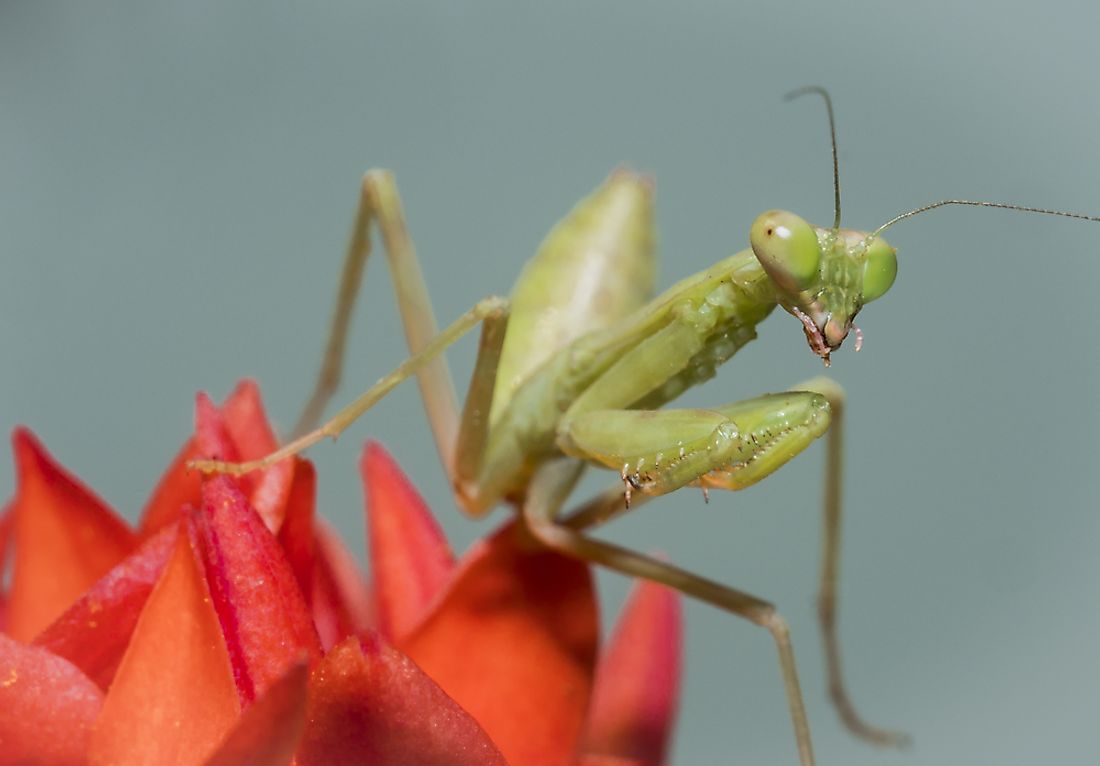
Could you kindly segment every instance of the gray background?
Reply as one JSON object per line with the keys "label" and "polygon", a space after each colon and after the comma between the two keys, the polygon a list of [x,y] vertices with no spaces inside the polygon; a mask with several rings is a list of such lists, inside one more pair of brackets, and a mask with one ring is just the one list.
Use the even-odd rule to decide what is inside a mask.
{"label": "gray background", "polygon": [[[195,390],[223,397],[241,375],[259,378],[274,419],[288,427],[312,383],[362,170],[376,165],[395,168],[439,316],[448,321],[486,293],[504,292],[547,228],[618,163],[628,162],[658,178],[663,286],[745,245],[750,221],[762,209],[782,205],[826,224],[832,215],[824,110],[811,100],[785,106],[781,94],[806,82],[829,85],[838,108],[847,225],[867,228],[920,203],[954,194],[1098,211],[1096,10],[1084,3],[760,4],[555,3],[521,10],[504,3],[324,3],[296,11],[281,3],[36,3],[0,2],[0,428],[30,424],[56,455],[131,519],[188,430]],[[902,262],[895,290],[861,315],[867,347],[838,354],[833,370],[852,395],[842,625],[849,674],[858,704],[874,721],[905,727],[917,743],[908,753],[877,752],[848,737],[827,705],[812,605],[817,563],[820,447],[740,496],[678,493],[606,531],[615,540],[668,553],[675,561],[778,601],[793,627],[821,764],[1096,763],[1094,730],[1100,705],[1100,609],[1096,602],[1098,368],[1093,330],[1100,226],[1035,217],[956,210],[929,214],[891,232]],[[762,631],[705,607],[687,605],[687,673],[674,761],[682,764],[795,762],[794,750],[770,641]],[[338,444],[316,448],[323,508],[359,545],[361,500],[354,462],[367,435],[383,440],[421,486],[460,550],[502,518],[474,525],[454,512],[412,385],[403,388]],[[754,344],[687,402],[712,404],[784,387],[821,371],[793,319],[777,314]],[[357,321],[345,398],[396,364],[404,352],[383,262],[372,262]],[[623,579],[600,578],[610,616],[626,589]],[[470,373],[471,342],[449,354],[460,382]],[[10,492],[11,468],[3,465],[0,484]]]}

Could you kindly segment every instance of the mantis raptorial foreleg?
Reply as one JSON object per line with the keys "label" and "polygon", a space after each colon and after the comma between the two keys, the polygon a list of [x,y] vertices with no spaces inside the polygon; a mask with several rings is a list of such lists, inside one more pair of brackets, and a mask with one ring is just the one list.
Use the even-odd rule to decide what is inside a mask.
{"label": "mantis raptorial foreleg", "polygon": [[787,623],[771,604],[750,594],[723,585],[643,554],[589,537],[581,532],[557,521],[557,514],[580,474],[581,464],[573,459],[559,459],[546,464],[534,475],[523,510],[523,517],[532,533],[542,544],[561,552],[629,575],[661,583],[768,629],[776,645],[782,677],[802,766],[811,766],[814,762],[810,731]]}

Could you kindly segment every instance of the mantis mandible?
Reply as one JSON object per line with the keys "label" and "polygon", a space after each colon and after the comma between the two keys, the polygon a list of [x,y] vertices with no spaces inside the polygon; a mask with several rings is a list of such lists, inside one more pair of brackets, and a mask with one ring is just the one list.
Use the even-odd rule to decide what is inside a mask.
{"label": "mantis mandible", "polygon": [[[618,170],[553,229],[523,271],[510,298],[488,297],[439,333],[391,173],[379,170],[366,173],[321,372],[292,439],[274,454],[245,464],[197,460],[195,468],[239,474],[265,467],[341,432],[401,381],[417,375],[436,444],[459,505],[471,516],[481,516],[503,501],[513,505],[535,538],[552,549],[629,575],[655,580],[766,628],[775,642],[801,764],[814,764],[811,741],[788,626],[771,603],[660,560],[589,536],[586,532],[650,498],[688,486],[738,490],[765,478],[827,432],[823,549],[818,602],[832,700],[846,726],[859,737],[879,745],[902,745],[905,736],[867,724],[854,708],[843,681],[835,615],[840,546],[843,392],[837,383],[819,376],[787,391],[705,409],[659,409],[689,387],[705,380],[756,335],[756,326],[778,306],[797,319],[814,354],[826,363],[851,333],[857,351],[863,336],[853,322],[863,306],[887,293],[897,274],[896,252],[880,234],[894,223],[948,204],[990,207],[1100,221],[1098,217],[994,202],[947,199],[903,213],[871,232],[842,229],[835,123],[828,92],[814,86],[793,92],[788,98],[814,92],[826,101],[833,150],[834,220],[830,227],[814,227],[791,212],[772,210],[759,215],[750,228],[750,247],[652,297],[654,268],[652,183],[630,171]],[[411,356],[321,427],[315,428],[340,379],[348,329],[370,243],[371,223],[377,225],[385,245]],[[461,415],[442,351],[478,323],[482,325],[477,362]],[[567,499],[588,463],[618,471],[622,483],[565,514]]]}

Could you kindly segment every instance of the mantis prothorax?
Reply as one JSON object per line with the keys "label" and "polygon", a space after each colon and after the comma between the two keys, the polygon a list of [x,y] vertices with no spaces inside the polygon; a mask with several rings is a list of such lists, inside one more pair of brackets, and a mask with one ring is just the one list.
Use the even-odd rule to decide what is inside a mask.
{"label": "mantis prothorax", "polygon": [[[886,294],[897,274],[896,252],[880,235],[889,225],[927,210],[948,205],[974,205],[1099,220],[1091,216],[993,202],[947,199],[899,215],[871,233],[842,229],[834,118],[828,93],[814,86],[790,94],[818,93],[825,99],[832,138],[835,214],[832,227],[814,227],[791,212],[772,210],[757,217],[750,230],[751,247],[683,280],[651,300],[654,266],[652,182],[626,170],[617,171],[552,230],[518,280],[510,299],[489,296],[439,334],[391,173],[367,172],[319,380],[290,443],[263,459],[242,464],[197,460],[196,468],[239,474],[271,465],[345,429],[401,381],[417,374],[436,444],[461,508],[478,517],[503,501],[514,505],[534,537],[550,548],[634,576],[660,582],[767,628],[775,642],[802,765],[813,764],[811,740],[787,625],[771,603],[657,559],[591,537],[585,532],[647,498],[688,486],[737,490],[764,479],[828,431],[824,503],[824,535],[818,606],[833,701],[847,727],[859,737],[879,745],[901,745],[904,736],[866,724],[850,702],[842,677],[835,616],[839,557],[843,391],[834,381],[818,377],[787,391],[705,409],[658,409],[706,378],[756,336],[756,326],[778,305],[798,319],[812,350],[826,363],[850,333],[858,350],[862,337],[853,322],[864,305]],[[348,327],[375,223],[385,243],[411,357],[322,426],[314,428],[340,380]],[[442,350],[478,324],[483,324],[478,357],[461,417]],[[622,483],[566,514],[561,512],[583,468],[592,462],[619,472]]]}

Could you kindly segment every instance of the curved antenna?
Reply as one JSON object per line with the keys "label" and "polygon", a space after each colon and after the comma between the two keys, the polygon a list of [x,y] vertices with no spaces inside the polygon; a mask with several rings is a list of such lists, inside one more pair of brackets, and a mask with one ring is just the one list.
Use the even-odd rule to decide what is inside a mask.
{"label": "curved antenna", "polygon": [[1100,216],[1095,216],[1072,212],[995,202],[958,199],[947,199],[931,203],[900,214],[891,219],[871,233],[867,240],[868,243],[873,240],[886,229],[900,221],[937,208],[954,205],[995,208],[1057,216],[1096,222],[1100,222]]}
{"label": "curved antenna", "polygon": [[806,86],[792,91],[784,96],[784,101],[789,101],[804,95],[814,93],[820,95],[824,100],[827,111],[832,149],[834,197],[834,219],[833,230],[839,230],[841,221],[840,184],[839,179],[838,154],[834,113],[830,96],[826,89],[820,86]]}

